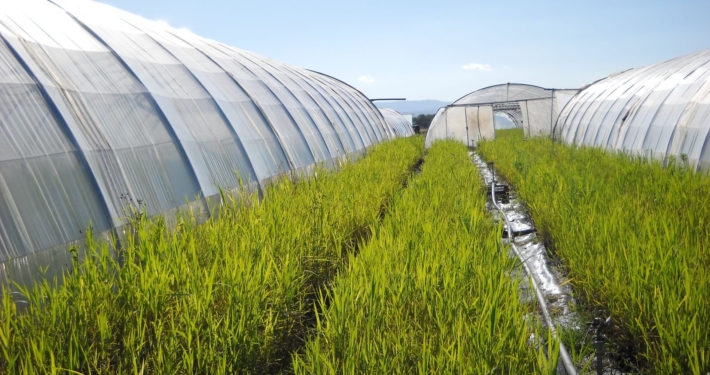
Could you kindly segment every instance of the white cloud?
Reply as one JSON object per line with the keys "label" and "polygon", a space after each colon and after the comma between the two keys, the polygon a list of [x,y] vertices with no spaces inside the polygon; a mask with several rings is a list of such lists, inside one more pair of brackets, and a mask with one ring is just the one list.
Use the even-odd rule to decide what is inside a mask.
{"label": "white cloud", "polygon": [[461,69],[468,70],[477,70],[485,72],[488,72],[493,70],[493,68],[488,64],[471,63],[461,66]]}
{"label": "white cloud", "polygon": [[375,81],[375,79],[374,78],[369,76],[363,75],[358,78],[359,81],[365,83],[374,83]]}

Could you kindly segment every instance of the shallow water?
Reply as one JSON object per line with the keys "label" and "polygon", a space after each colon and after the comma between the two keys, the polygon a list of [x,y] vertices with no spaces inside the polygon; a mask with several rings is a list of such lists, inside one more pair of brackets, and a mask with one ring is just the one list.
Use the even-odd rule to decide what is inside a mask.
{"label": "shallow water", "polygon": [[[527,266],[531,271],[547,302],[550,313],[556,324],[567,326],[574,323],[574,313],[570,307],[573,303],[571,287],[567,284],[563,284],[564,277],[558,270],[551,266],[554,262],[550,257],[544,245],[534,232],[521,236],[514,237],[514,242]],[[509,203],[498,203],[509,222],[513,233],[534,230],[534,225],[524,206],[518,199],[512,190],[508,192],[509,198]],[[493,175],[487,164],[476,154],[472,152],[471,157],[474,163],[478,168],[487,186],[493,181]],[[493,214],[496,220],[501,220],[500,213],[490,200],[487,204],[488,210]],[[501,182],[500,176],[496,176],[497,181]],[[512,251],[511,255],[516,256]]]}
{"label": "shallow water", "polygon": [[[575,303],[570,285],[565,282],[566,278],[563,272],[553,265],[560,264],[560,260],[552,257],[534,231],[535,227],[523,203],[517,197],[509,184],[508,203],[502,203],[499,198],[497,202],[508,221],[513,233],[523,232],[532,229],[533,233],[515,236],[514,242],[520,254],[520,258],[525,261],[545,299],[553,324],[563,328],[577,331],[586,330],[588,335],[593,337],[593,332],[586,327],[580,327],[580,319],[574,308]],[[493,173],[485,162],[475,152],[469,152],[471,159],[478,168],[481,175],[488,187],[487,192],[488,197],[487,208],[497,222],[502,219],[501,214],[490,199],[490,185],[493,180]],[[513,273],[513,277],[520,277],[524,279],[520,286],[524,302],[532,302],[535,298],[535,291],[527,281],[525,267],[518,267]],[[607,352],[604,359],[604,368],[603,373],[607,375],[626,374],[626,372],[618,370],[618,366],[612,362]],[[583,365],[590,365],[583,373],[595,373],[593,362],[596,358],[591,354],[584,358],[581,363],[576,363],[578,372]],[[498,183],[507,184],[496,172],[495,178]],[[538,310],[538,318],[545,323],[542,313]],[[561,365],[558,369],[558,374],[566,374]],[[509,255],[513,257],[518,257],[512,249]],[[503,241],[509,243],[507,238]]]}

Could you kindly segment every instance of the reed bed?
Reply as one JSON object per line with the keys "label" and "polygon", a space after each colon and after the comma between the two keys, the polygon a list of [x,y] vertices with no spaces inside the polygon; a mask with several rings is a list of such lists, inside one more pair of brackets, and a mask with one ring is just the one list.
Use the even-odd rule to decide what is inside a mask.
{"label": "reed bed", "polygon": [[199,225],[190,213],[179,215],[175,226],[169,226],[160,218],[149,220],[139,214],[134,216],[128,242],[119,252],[118,261],[110,254],[108,244],[95,242],[88,234],[85,260],[75,260],[74,269],[64,276],[63,283],[45,282],[23,290],[19,299],[28,303],[21,314],[7,289],[3,294],[0,316],[0,373],[11,374],[81,373],[88,374],[196,374],[273,373],[289,369],[291,352],[300,349],[314,322],[313,306],[317,293],[378,225],[391,200],[397,195],[423,152],[422,137],[395,140],[372,148],[366,157],[356,163],[345,163],[336,171],[317,170],[313,176],[296,179],[284,178],[268,187],[263,198],[244,192],[239,200],[225,196],[219,215]]}
{"label": "reed bed", "polygon": [[671,160],[665,168],[660,162],[591,148],[565,146],[545,138],[524,139],[519,131],[498,132],[497,140],[480,143],[479,149],[485,160],[495,162],[496,169],[517,189],[521,198],[525,201],[536,224],[566,266],[574,288],[591,309],[604,309],[620,326],[620,331],[614,333],[613,341],[636,347],[642,371],[663,374],[705,374],[710,372],[710,267],[710,180],[705,174],[697,173],[684,165],[682,160]]}
{"label": "reed bed", "polygon": [[[395,199],[391,210],[381,226],[376,229],[371,240],[335,279],[333,289],[320,296],[317,332],[307,344],[305,352],[293,358],[295,374],[438,374],[489,373],[520,374],[555,373],[558,347],[551,339],[548,348],[531,344],[531,335],[543,336],[529,306],[522,304],[518,288],[521,281],[510,275],[518,264],[501,245],[501,230],[485,212],[486,192],[478,171],[469,159],[465,145],[452,141],[438,141],[428,152],[420,175],[410,179],[408,189]],[[544,354],[549,348],[550,360]]]}

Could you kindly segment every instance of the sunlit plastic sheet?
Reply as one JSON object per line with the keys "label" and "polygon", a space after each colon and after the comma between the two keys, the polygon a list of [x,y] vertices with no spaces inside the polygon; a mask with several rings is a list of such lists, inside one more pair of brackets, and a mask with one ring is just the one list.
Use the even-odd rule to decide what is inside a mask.
{"label": "sunlit plastic sheet", "polygon": [[318,128],[314,120],[301,102],[297,99],[295,94],[290,90],[280,81],[261,66],[254,63],[250,60],[237,53],[233,54],[234,61],[253,74],[262,82],[267,86],[274,96],[285,108],[302,132],[311,150],[316,162],[323,162],[332,158],[331,151],[329,148],[324,136]]}
{"label": "sunlit plastic sheet", "polygon": [[494,114],[504,114],[512,120],[516,127],[523,128],[526,136],[548,136],[553,134],[560,113],[565,106],[578,91],[573,89],[547,89],[532,85],[508,83],[492,86],[475,91],[463,97],[441,110],[434,119],[427,134],[426,144],[428,148],[435,139],[450,138],[456,139],[469,146],[474,147],[481,139],[493,139],[495,135]]}
{"label": "sunlit plastic sheet", "polygon": [[465,107],[450,107],[445,114],[445,118],[446,120],[445,125],[447,129],[447,136],[457,139],[465,139],[465,143],[470,146],[472,140],[468,138],[467,130],[468,124],[466,114]]}
{"label": "sunlit plastic sheet", "polygon": [[[430,147],[433,141],[439,139],[446,139],[446,126],[442,126],[444,121],[443,117],[446,111],[446,108],[440,108],[436,113],[427,131],[425,139],[425,147]],[[437,127],[432,125],[437,124]]]}
{"label": "sunlit plastic sheet", "polygon": [[340,81],[321,74],[292,67],[176,29],[91,1],[71,0],[0,0],[0,279],[26,284],[48,265],[54,266],[45,276],[57,275],[72,260],[67,245],[81,242],[88,224],[105,239],[112,228],[121,228],[127,204],[143,205],[148,215],[169,214],[191,202],[206,211],[211,197],[218,197],[220,187],[229,190],[240,187],[240,181],[251,186],[290,171],[308,170],[312,165],[363,151],[366,147],[395,136],[378,110],[358,91]]}
{"label": "sunlit plastic sheet", "polygon": [[537,86],[522,84],[515,84],[509,83],[507,84],[495,85],[475,91],[455,101],[454,104],[485,104],[506,102],[523,100],[551,98],[552,94],[550,90]]}
{"label": "sunlit plastic sheet", "polygon": [[253,55],[242,54],[243,58],[249,64],[253,64],[255,69],[260,68],[280,85],[285,88],[285,95],[290,95],[289,98],[297,104],[298,111],[315,126],[317,134],[322,135],[322,141],[325,142],[330,157],[341,155],[345,152],[345,147],[335,126],[334,119],[329,118],[325,110],[331,109],[330,104],[324,101],[317,103],[313,96],[307,91],[307,87],[299,77],[291,73],[286,69],[278,69],[270,60]]}
{"label": "sunlit plastic sheet", "polygon": [[327,84],[334,89],[338,95],[346,100],[353,111],[354,115],[358,117],[366,134],[369,136],[369,142],[372,144],[379,142],[393,135],[387,133],[386,127],[384,119],[379,111],[368,99],[363,96],[358,94],[356,90],[340,81],[331,77],[321,75],[321,79]]}
{"label": "sunlit plastic sheet", "polygon": [[[12,164],[26,164],[31,171],[3,168],[4,189],[2,210],[10,209],[10,214],[1,216],[4,240],[1,251],[7,276],[23,272],[15,269],[38,259],[20,261],[21,256],[37,258],[40,251],[81,238],[83,229],[91,222],[97,231],[121,224],[119,219],[127,202],[144,203],[147,212],[154,214],[167,211],[179,204],[183,195],[195,196],[198,191],[193,171],[189,169],[166,126],[143,86],[128,74],[112,53],[59,9],[44,2],[28,0],[21,2],[3,2],[0,24],[4,45],[4,68],[10,67],[17,76],[29,76],[40,85],[27,91],[34,92],[33,98],[23,98],[21,93],[3,87],[3,105],[13,105],[12,110],[2,111],[3,130],[14,128],[34,129],[44,127],[46,132],[35,136],[34,142],[44,144],[45,158],[30,153],[31,147],[17,145],[23,152],[22,159]],[[64,156],[47,146],[53,142],[67,144]],[[37,121],[29,115],[13,118],[11,114],[21,112],[43,117],[43,121]],[[1,137],[16,142],[17,138],[5,133]],[[11,50],[15,61],[8,56]]]}
{"label": "sunlit plastic sheet", "polygon": [[362,148],[363,144],[358,132],[352,120],[347,114],[340,103],[329,93],[327,89],[317,82],[305,75],[303,71],[281,64],[279,67],[289,72],[292,79],[300,84],[308,93],[326,115],[338,135],[341,143],[348,154],[352,153]]}
{"label": "sunlit plastic sheet", "polygon": [[465,107],[467,110],[467,123],[470,123],[469,128],[469,143],[473,146],[483,139],[493,139],[495,136],[495,127],[493,107],[494,106],[488,105],[487,106]]}
{"label": "sunlit plastic sheet", "polygon": [[354,102],[337,87],[333,85],[327,77],[322,75],[310,72],[306,72],[307,76],[320,83],[322,88],[328,92],[335,100],[343,111],[344,111],[352,126],[351,131],[354,140],[358,140],[364,147],[368,147],[373,144],[373,140],[370,138],[370,134],[367,130],[363,122],[363,118],[357,114],[357,107]]}
{"label": "sunlit plastic sheet", "polygon": [[345,119],[346,115],[335,101],[330,99],[330,95],[327,95],[322,88],[318,85],[308,81],[301,75],[297,71],[293,71],[284,66],[285,73],[284,74],[302,89],[302,94],[309,105],[309,109],[314,112],[320,119],[321,126],[329,128],[329,135],[332,139],[331,142],[336,144],[345,152],[349,154],[358,149],[357,143],[354,138],[355,129],[349,129],[353,125],[348,126],[349,120]]}
{"label": "sunlit plastic sheet", "polygon": [[[244,147],[255,172],[260,181],[282,173],[290,168],[288,161],[278,137],[269,124],[264,114],[256,104],[237,83],[234,79],[205,54],[185,42],[157,24],[140,19],[131,19],[131,23],[137,25],[180,61],[185,66],[207,91],[226,118]],[[126,13],[125,17],[136,17]]]}
{"label": "sunlit plastic sheet", "polygon": [[321,76],[308,71],[296,70],[295,72],[309,82],[313,83],[313,87],[326,98],[329,103],[343,123],[356,149],[361,149],[369,144],[369,137],[364,129],[359,117],[355,116],[354,112],[347,99],[343,97],[327,84],[321,80]]}
{"label": "sunlit plastic sheet", "polygon": [[407,118],[398,112],[392,109],[386,108],[379,108],[387,124],[394,134],[398,137],[406,137],[414,135],[412,125],[407,119]]}
{"label": "sunlit plastic sheet", "polygon": [[552,98],[544,99],[530,100],[518,102],[521,108],[522,127],[524,128],[526,136],[551,135],[554,124],[554,103]]}
{"label": "sunlit plastic sheet", "polygon": [[148,35],[106,12],[90,12],[84,3],[80,8],[73,1],[58,1],[57,3],[71,11],[73,15],[86,25],[110,48],[114,51],[131,72],[143,83],[178,138],[197,176],[202,193],[206,196],[218,195],[220,187],[229,190],[239,187],[239,176],[247,184],[256,181],[256,175],[240,141],[224,114],[211,96],[189,70],[169,52]]}
{"label": "sunlit plastic sheet", "polygon": [[246,68],[234,58],[237,53],[212,42],[193,38],[188,41],[205,53],[233,78],[259,107],[279,137],[294,170],[299,169],[324,160],[326,158],[324,145],[317,142],[312,133],[312,129],[306,126],[305,121],[296,122],[297,113],[291,113],[285,104],[281,102],[272,89],[253,72]]}
{"label": "sunlit plastic sheet", "polygon": [[[123,198],[140,199],[145,203],[149,214],[164,212],[180,204],[185,196],[195,196],[199,190],[195,175],[164,117],[143,85],[129,73],[115,55],[60,9],[39,0],[26,0],[5,8],[0,20],[8,30],[1,34],[45,91],[47,97],[69,129],[83,153],[106,202],[112,220],[116,225],[126,202]],[[39,8],[42,12],[32,13]]]}
{"label": "sunlit plastic sheet", "polygon": [[492,139],[495,137],[494,114],[492,106],[479,106],[478,109],[477,122],[478,120],[478,133],[479,135],[477,140],[486,139]]}
{"label": "sunlit plastic sheet", "polygon": [[639,155],[665,160],[670,156],[685,160],[694,168],[707,169],[710,164],[710,152],[706,142],[710,122],[710,51],[704,51],[613,75],[591,85],[572,99],[561,115],[556,134],[567,143],[596,146],[612,150],[621,150]]}
{"label": "sunlit plastic sheet", "polygon": [[433,142],[438,139],[455,139],[465,144],[470,147],[474,147],[481,139],[493,139],[495,136],[495,128],[492,105],[466,105],[464,106],[451,106],[440,109],[435,116],[428,130],[425,142],[426,147],[430,147]]}
{"label": "sunlit plastic sheet", "polygon": [[[51,261],[68,262],[66,249],[56,254],[35,254],[36,251],[51,248],[59,243],[67,243],[81,239],[88,222],[98,231],[110,229],[109,216],[102,198],[91,175],[83,152],[75,147],[66,125],[46,101],[40,88],[15,58],[4,43],[0,43],[0,168],[0,250],[0,280],[5,281],[9,278],[21,282],[31,279],[31,269],[22,265],[35,262],[37,256],[44,257],[45,263]],[[8,263],[12,260],[18,260],[15,267]]]}
{"label": "sunlit plastic sheet", "polygon": [[351,99],[354,105],[355,113],[363,118],[363,123],[365,128],[369,133],[373,143],[379,142],[393,135],[388,133],[386,124],[379,110],[365,97],[352,87],[330,76],[325,77],[332,85],[338,87],[341,91],[341,95],[345,96]]}
{"label": "sunlit plastic sheet", "polygon": [[471,140],[479,139],[483,138],[483,134],[481,132],[481,128],[480,113],[481,115],[480,107],[476,106],[470,107],[463,107],[466,113],[464,113],[467,126],[467,144],[471,144]]}

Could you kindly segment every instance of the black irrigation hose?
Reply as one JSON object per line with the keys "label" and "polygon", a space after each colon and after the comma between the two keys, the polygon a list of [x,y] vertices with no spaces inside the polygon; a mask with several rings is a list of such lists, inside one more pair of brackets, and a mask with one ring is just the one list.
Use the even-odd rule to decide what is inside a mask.
{"label": "black irrigation hose", "polygon": [[[506,222],[508,239],[512,248],[522,263],[527,273],[530,278],[535,291],[537,300],[546,322],[554,337],[557,337],[557,333],[548,309],[545,298],[524,258],[514,242],[514,236],[510,222],[500,206],[497,203],[495,195],[495,178],[493,178],[491,184],[491,197],[494,205],[498,210]],[[561,340],[560,341],[560,358],[568,375],[576,375],[577,373],[576,369],[570,356]]]}

